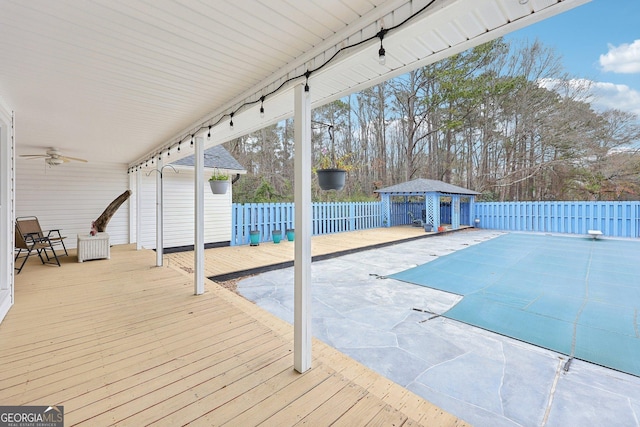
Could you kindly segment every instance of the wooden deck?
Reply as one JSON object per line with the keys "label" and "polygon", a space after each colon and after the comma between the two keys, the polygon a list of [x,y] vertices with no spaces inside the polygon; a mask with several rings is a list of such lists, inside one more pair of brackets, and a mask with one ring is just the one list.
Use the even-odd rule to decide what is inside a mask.
{"label": "wooden deck", "polygon": [[[0,326],[0,405],[64,405],[66,425],[102,426],[107,425],[231,425],[235,426],[268,425],[398,425],[461,426],[463,422],[319,341],[314,340],[312,369],[303,375],[293,371],[293,327],[209,280],[205,295],[194,296],[192,277],[171,257],[172,267],[155,268],[155,253],[126,245],[112,247],[111,259],[77,263],[73,250],[60,267],[45,265],[30,261],[16,278],[16,303]],[[274,250],[277,245],[264,243],[258,247],[218,248],[210,275],[234,268],[227,264],[251,267],[258,251]],[[323,246],[338,248],[327,238],[324,243],[313,244],[316,251]],[[284,252],[293,244],[282,242],[278,248]],[[336,242],[347,236],[334,235]],[[225,248],[229,254],[218,255]]]}
{"label": "wooden deck", "polygon": [[[294,258],[294,242],[289,242],[285,239],[279,243],[265,242],[253,247],[247,245],[241,246],[214,248],[205,250],[205,277],[231,278],[237,275],[246,275],[273,266],[282,266],[288,263],[292,263]],[[367,248],[424,237],[433,233],[425,233],[422,228],[406,226],[400,227],[381,228],[316,236],[312,237],[312,257],[317,258],[339,255]],[[193,272],[194,258],[193,252],[182,252],[178,253],[165,254],[165,259],[168,265],[189,272]]]}

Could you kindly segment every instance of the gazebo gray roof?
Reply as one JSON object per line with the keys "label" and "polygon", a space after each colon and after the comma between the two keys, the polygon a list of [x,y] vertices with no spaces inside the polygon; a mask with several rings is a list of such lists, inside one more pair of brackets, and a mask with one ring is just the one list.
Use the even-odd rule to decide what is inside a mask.
{"label": "gazebo gray roof", "polygon": [[[204,155],[204,168],[215,168],[233,171],[237,171],[237,173],[245,173],[246,171],[244,167],[221,145],[216,145],[205,150]],[[173,165],[188,166],[192,167],[195,166],[195,158],[193,154],[191,156],[178,160],[172,163]]]}
{"label": "gazebo gray roof", "polygon": [[410,181],[391,186],[374,191],[379,193],[410,194],[438,193],[468,195],[480,195],[478,192],[443,182],[443,181],[419,178]]}

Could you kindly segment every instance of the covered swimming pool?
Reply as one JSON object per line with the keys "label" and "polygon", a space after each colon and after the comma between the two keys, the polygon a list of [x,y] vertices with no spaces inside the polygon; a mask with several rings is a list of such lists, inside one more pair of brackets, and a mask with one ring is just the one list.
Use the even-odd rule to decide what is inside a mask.
{"label": "covered swimming pool", "polygon": [[461,295],[463,299],[446,312],[444,316],[593,363],[640,376],[640,329],[639,325],[640,297],[640,242],[633,240],[611,239],[593,239],[586,237],[566,237],[536,234],[511,233],[447,255],[425,264],[388,276],[391,278]]}

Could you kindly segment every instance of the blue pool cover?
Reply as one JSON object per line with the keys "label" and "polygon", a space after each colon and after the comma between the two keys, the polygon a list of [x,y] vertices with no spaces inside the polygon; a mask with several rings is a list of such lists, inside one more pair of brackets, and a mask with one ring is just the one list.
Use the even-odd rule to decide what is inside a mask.
{"label": "blue pool cover", "polygon": [[640,242],[631,240],[598,239],[544,235],[511,233],[464,249],[417,267],[388,277],[461,295],[463,299],[443,315],[447,317],[562,353],[569,356],[640,376]]}

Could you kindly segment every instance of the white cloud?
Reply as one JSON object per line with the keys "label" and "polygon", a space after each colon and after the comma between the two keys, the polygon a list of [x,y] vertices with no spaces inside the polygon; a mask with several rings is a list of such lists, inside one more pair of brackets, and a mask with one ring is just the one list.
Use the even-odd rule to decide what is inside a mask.
{"label": "white cloud", "polygon": [[629,112],[634,113],[640,117],[640,92],[626,85],[601,82],[594,82],[591,88],[591,93],[594,95],[593,104],[596,109],[616,109]]}
{"label": "white cloud", "polygon": [[600,111],[615,109],[633,113],[640,117],[640,91],[633,89],[626,85],[603,82],[597,82],[584,79],[572,79],[568,81],[553,79],[543,79],[538,82],[539,86],[547,89],[556,91],[562,95],[567,95],[579,101],[590,102],[594,109]]}
{"label": "white cloud", "polygon": [[623,44],[617,47],[609,44],[609,50],[606,54],[600,55],[599,61],[603,71],[610,71],[616,73],[632,74],[633,73],[640,73],[640,40],[636,40],[630,44]]}

